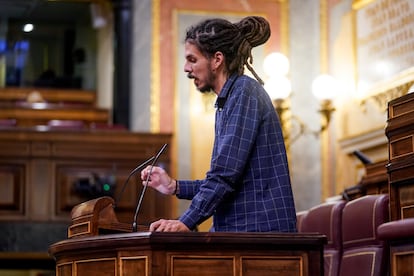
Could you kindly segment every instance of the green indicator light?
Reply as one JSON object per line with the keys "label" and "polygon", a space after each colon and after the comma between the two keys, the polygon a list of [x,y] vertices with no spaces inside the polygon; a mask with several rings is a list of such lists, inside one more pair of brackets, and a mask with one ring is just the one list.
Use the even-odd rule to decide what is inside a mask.
{"label": "green indicator light", "polygon": [[105,191],[109,191],[110,189],[110,185],[108,184],[104,184],[103,187],[104,192]]}

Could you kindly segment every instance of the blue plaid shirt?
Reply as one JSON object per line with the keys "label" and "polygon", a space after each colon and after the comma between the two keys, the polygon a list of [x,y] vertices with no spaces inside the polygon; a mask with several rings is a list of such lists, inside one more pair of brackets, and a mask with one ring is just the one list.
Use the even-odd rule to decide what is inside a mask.
{"label": "blue plaid shirt", "polygon": [[222,89],[216,102],[215,137],[210,169],[207,173],[205,179],[192,181],[179,180],[179,198],[192,200],[189,207],[180,218],[181,222],[191,229],[213,215],[213,231],[252,232],[296,232],[296,214],[291,186],[285,147],[280,123],[269,96],[258,82],[245,75],[240,76],[232,75]]}

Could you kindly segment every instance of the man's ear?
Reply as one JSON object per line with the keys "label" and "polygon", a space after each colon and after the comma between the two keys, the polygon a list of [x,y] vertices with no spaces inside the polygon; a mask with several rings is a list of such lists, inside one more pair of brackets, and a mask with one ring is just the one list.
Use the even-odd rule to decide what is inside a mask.
{"label": "man's ear", "polygon": [[214,54],[214,55],[212,59],[212,63],[213,69],[217,69],[224,66],[225,60],[225,58],[222,52],[218,51]]}

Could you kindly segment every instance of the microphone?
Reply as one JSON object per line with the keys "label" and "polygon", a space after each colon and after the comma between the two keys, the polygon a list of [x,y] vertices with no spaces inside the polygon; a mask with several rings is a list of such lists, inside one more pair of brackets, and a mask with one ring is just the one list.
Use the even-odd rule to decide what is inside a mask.
{"label": "microphone", "polygon": [[123,186],[113,206],[113,208],[116,208],[117,205],[120,200],[121,196],[123,193],[126,187],[129,180],[132,176],[133,175],[139,170],[149,163],[153,160],[154,160],[155,156],[152,156],[152,157],[148,159],[139,165],[131,171],[123,185]]}
{"label": "microphone", "polygon": [[153,159],[152,163],[151,164],[150,170],[145,181],[145,184],[141,192],[141,193],[138,204],[137,204],[134,216],[133,225],[132,223],[133,232],[137,232],[137,216],[141,207],[144,195],[146,191],[148,184],[149,179],[151,175],[152,170],[155,164],[158,160],[160,156],[164,151],[168,144],[164,144],[163,146],[156,155]]}
{"label": "microphone", "polygon": [[364,165],[369,164],[373,163],[372,162],[368,157],[358,150],[355,150],[353,153]]}

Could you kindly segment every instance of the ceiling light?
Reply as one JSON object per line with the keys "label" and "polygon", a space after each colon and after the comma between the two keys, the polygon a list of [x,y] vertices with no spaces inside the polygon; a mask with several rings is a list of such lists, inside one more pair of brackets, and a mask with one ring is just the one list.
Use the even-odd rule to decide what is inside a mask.
{"label": "ceiling light", "polygon": [[26,24],[23,26],[23,31],[26,32],[30,32],[34,29],[34,25],[30,23]]}

